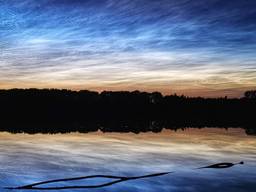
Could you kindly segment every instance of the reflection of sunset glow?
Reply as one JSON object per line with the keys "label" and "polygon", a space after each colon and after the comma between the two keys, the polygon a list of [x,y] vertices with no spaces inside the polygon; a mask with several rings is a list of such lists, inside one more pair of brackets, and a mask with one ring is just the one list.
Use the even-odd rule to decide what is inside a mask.
{"label": "reflection of sunset glow", "polygon": [[[193,184],[198,181],[192,179],[199,179],[201,183],[200,187],[211,185],[205,179],[210,178],[223,187],[228,183],[232,185],[233,179],[238,179],[242,187],[244,181],[250,182],[252,178],[256,176],[255,162],[256,152],[256,139],[252,136],[247,136],[242,129],[224,129],[208,128],[206,129],[187,129],[184,131],[179,130],[177,132],[166,130],[160,133],[143,133],[139,134],[127,133],[105,133],[97,132],[85,134],[78,133],[46,135],[40,134],[31,135],[25,134],[20,134],[0,133],[0,160],[1,178],[6,178],[1,180],[3,186],[10,185],[8,186],[27,184],[42,180],[46,180],[68,176],[73,177],[84,175],[97,174],[128,175],[138,175],[157,172],[175,171],[175,177],[169,175],[164,177],[158,178],[159,183],[149,180],[121,184],[114,187],[106,188],[111,192],[120,190],[120,188],[129,189],[135,185],[140,188],[161,190],[166,192],[181,185],[195,186],[194,190],[198,192],[198,188]],[[228,171],[213,172],[209,171],[198,172],[195,177],[194,168],[220,162],[238,162],[245,161],[245,165],[233,168]],[[219,174],[227,178],[224,183]],[[128,191],[141,191],[133,189]],[[168,182],[171,178],[172,183]]]}
{"label": "reflection of sunset glow", "polygon": [[[56,150],[67,150],[74,151],[73,146],[86,145],[91,145],[89,149],[93,148],[97,149],[99,146],[113,149],[112,146],[117,147],[116,149],[129,148],[133,151],[146,152],[154,151],[163,152],[179,152],[185,154],[191,150],[195,153],[200,153],[198,152],[204,150],[206,151],[228,149],[232,151],[245,151],[252,150],[252,147],[256,147],[256,141],[253,136],[247,136],[243,129],[231,128],[227,130],[224,129],[206,128],[204,129],[187,129],[184,131],[179,130],[176,132],[168,130],[164,130],[160,133],[142,133],[138,134],[130,133],[123,134],[121,133],[103,133],[99,132],[83,134],[79,133],[46,135],[42,134],[31,135],[27,134],[20,134],[0,133],[0,138],[1,142],[19,145],[19,144],[23,145],[24,144],[28,147],[41,147],[47,149],[53,148]],[[24,150],[22,148],[17,147],[17,150]],[[47,142],[49,146],[44,146]]]}

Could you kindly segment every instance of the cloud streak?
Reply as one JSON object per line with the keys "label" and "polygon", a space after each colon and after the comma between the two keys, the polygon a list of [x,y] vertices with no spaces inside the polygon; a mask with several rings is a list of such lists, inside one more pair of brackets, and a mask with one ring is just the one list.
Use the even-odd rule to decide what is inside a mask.
{"label": "cloud streak", "polygon": [[23,1],[12,0],[8,1],[0,1],[0,88],[21,87],[56,87],[76,89],[92,89],[99,90],[108,89],[117,90],[126,89],[157,90],[167,93],[171,91],[193,95],[198,95],[202,94],[207,96],[220,95],[239,96],[243,90],[256,87],[256,58],[255,54],[256,48],[256,26],[255,22],[256,12],[253,8],[256,4],[253,0],[244,2],[239,1],[225,2],[219,0],[201,1],[182,0],[178,2],[174,1],[147,1],[143,0],[127,1],[116,1],[112,0],[100,1],[65,1],[43,0],[35,1],[27,0]]}

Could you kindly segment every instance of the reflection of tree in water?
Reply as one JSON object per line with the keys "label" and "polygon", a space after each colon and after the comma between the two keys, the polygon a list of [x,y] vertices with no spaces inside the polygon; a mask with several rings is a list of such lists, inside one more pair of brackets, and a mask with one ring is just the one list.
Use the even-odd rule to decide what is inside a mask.
{"label": "reflection of tree in water", "polygon": [[[191,123],[187,124],[179,123],[176,124],[172,122],[162,121],[121,121],[123,122],[116,121],[110,122],[104,121],[106,122],[87,122],[79,124],[80,123],[68,124],[70,123],[62,124],[49,124],[41,125],[43,124],[36,125],[38,124],[23,125],[11,126],[11,127],[7,125],[2,128],[0,126],[0,131],[7,131],[11,133],[27,133],[31,134],[42,133],[48,134],[63,133],[68,133],[75,132],[84,133],[95,132],[100,131],[104,133],[111,132],[127,133],[130,132],[138,134],[144,132],[148,132],[159,133],[164,129],[175,130],[173,131],[181,130],[185,131],[188,128],[195,128],[202,129],[207,127],[216,128],[216,129],[221,128],[225,128],[227,131],[229,127],[236,128],[242,128],[239,126],[232,125],[224,127],[216,125],[214,126],[211,124],[203,124]],[[256,126],[247,126],[243,128],[246,134],[251,135],[256,135]]]}
{"label": "reflection of tree in water", "polygon": [[247,135],[256,135],[256,126],[252,127],[247,127],[246,126],[245,131]]}
{"label": "reflection of tree in water", "polygon": [[[45,181],[17,187],[10,187],[6,189],[16,189],[37,190],[53,190],[72,189],[76,189],[95,188],[99,188],[108,186],[127,181],[133,180],[144,179],[142,178],[156,177],[166,175],[175,172],[161,172],[163,173],[158,173],[140,176],[126,177],[122,176],[102,175],[94,175],[79,177],[69,178],[50,180]],[[114,181],[112,181],[97,185],[79,185],[68,186],[54,187],[40,187],[40,185],[42,185],[52,183],[62,182],[80,180],[90,179],[92,178],[105,178],[114,179]],[[202,167],[196,168],[199,169],[204,169],[211,168],[209,169],[229,168],[236,165],[241,164],[245,164],[242,161],[238,163],[220,163]]]}
{"label": "reflection of tree in water", "polygon": [[255,116],[254,112],[256,107],[255,91],[246,91],[244,97],[239,99],[235,98],[230,99],[226,98],[192,98],[183,96],[171,95],[164,96],[158,92],[151,93],[136,91],[131,92],[125,91],[114,92],[108,91],[104,91],[100,93],[85,90],[77,91],[50,89],[14,89],[10,90],[0,90],[0,114],[1,118],[0,127],[0,131],[36,133],[63,133],[77,131],[83,133],[100,130],[104,132],[132,132],[136,133],[149,131],[156,132],[160,132],[163,128],[172,129],[179,129],[185,127],[227,127],[246,127],[247,133],[254,133],[256,128]]}

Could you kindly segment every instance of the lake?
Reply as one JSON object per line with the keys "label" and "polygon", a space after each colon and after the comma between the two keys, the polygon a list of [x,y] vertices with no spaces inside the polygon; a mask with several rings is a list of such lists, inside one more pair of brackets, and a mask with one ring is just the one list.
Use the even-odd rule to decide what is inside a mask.
{"label": "lake", "polygon": [[[151,132],[136,134],[132,133],[111,133],[93,132],[85,134],[81,133],[57,134],[13,134],[5,132],[0,132],[0,191],[37,191],[35,190],[15,190],[5,189],[5,187],[14,187],[52,179],[58,179],[72,177],[77,177],[91,175],[110,175],[131,177],[163,172],[173,172],[168,174],[160,176],[120,182],[113,185],[100,188],[90,189],[68,189],[62,191],[70,191],[121,192],[140,192],[144,191],[151,192],[156,192],[161,191],[168,192],[172,191],[177,192],[193,192],[220,191],[241,192],[254,191],[256,187],[256,136],[246,134],[244,129],[236,128],[223,129],[219,128],[204,128],[202,129],[192,128],[176,131],[170,130],[164,130],[160,133],[151,133]],[[40,187],[71,185],[94,185],[114,181],[114,179],[102,178],[92,178],[83,180],[54,183],[41,185]],[[244,165],[238,165],[225,169],[196,169],[196,168],[222,162],[229,162],[236,163],[244,160]]]}

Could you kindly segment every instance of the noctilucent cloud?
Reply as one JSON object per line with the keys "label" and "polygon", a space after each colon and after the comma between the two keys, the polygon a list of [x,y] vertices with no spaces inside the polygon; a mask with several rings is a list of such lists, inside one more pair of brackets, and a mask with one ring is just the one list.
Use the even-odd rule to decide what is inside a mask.
{"label": "noctilucent cloud", "polygon": [[226,96],[236,97],[240,96],[244,90],[256,88],[256,0],[178,0],[75,0],[0,0],[0,88],[26,88],[30,87],[43,88],[57,88],[103,90],[131,90],[160,91],[166,94],[175,93],[196,96]]}

